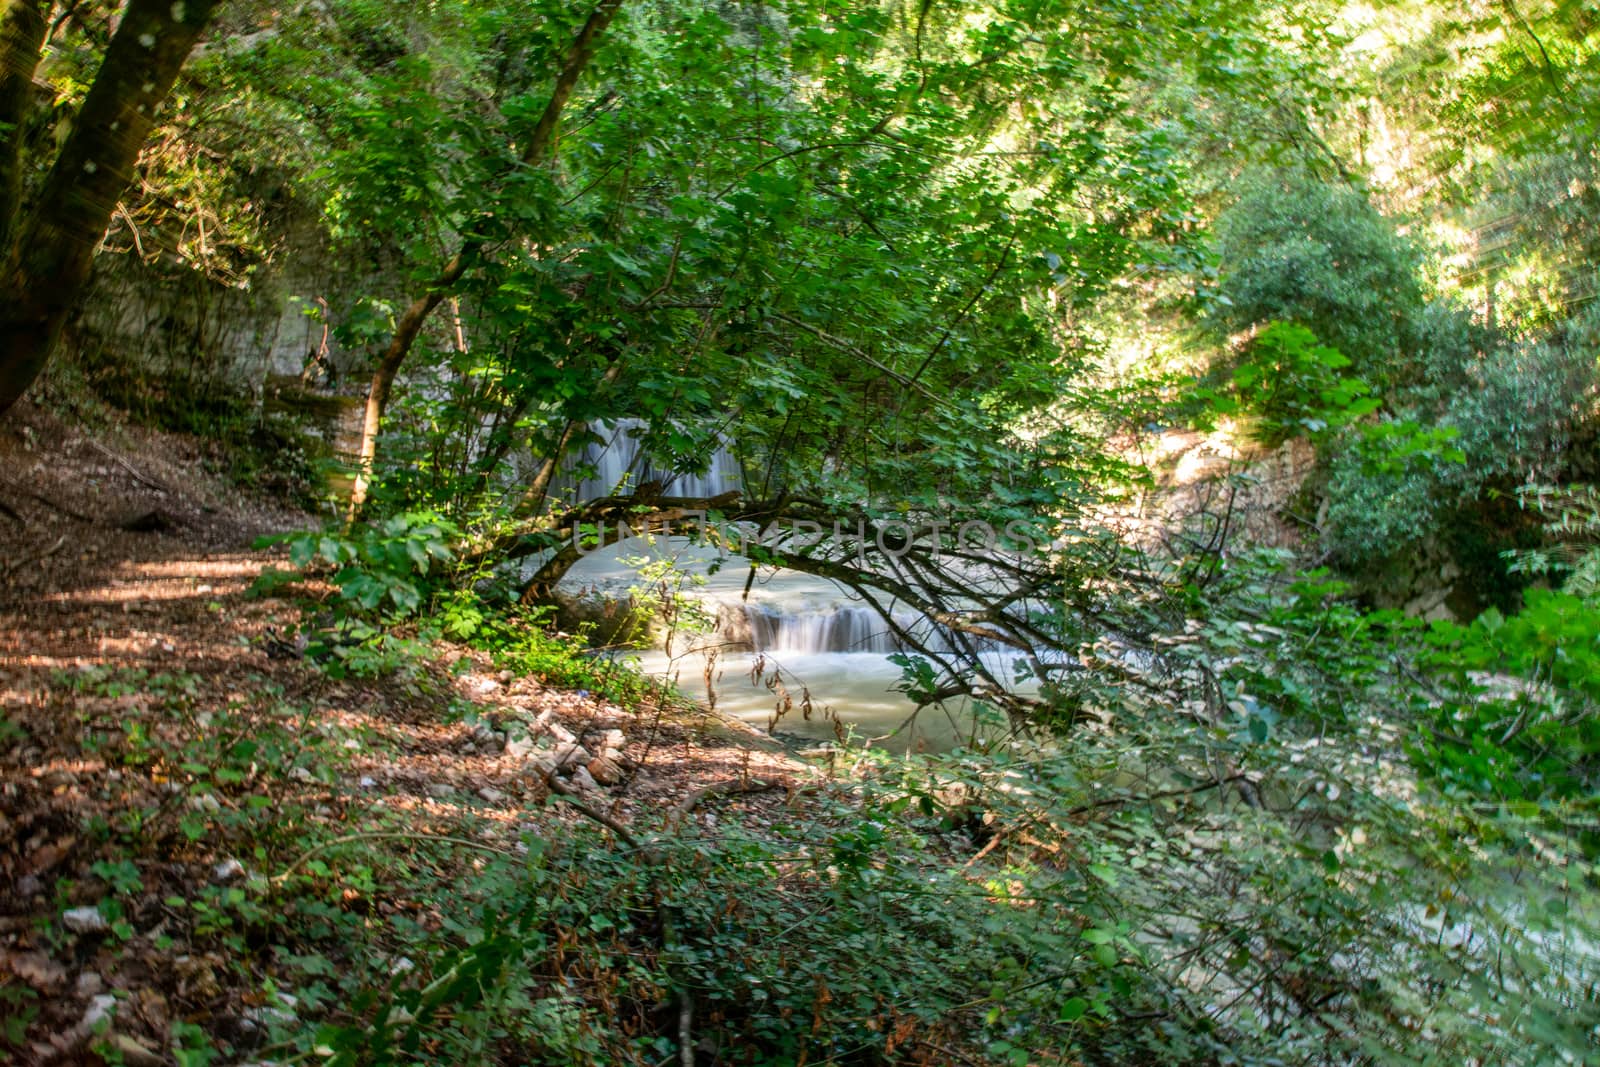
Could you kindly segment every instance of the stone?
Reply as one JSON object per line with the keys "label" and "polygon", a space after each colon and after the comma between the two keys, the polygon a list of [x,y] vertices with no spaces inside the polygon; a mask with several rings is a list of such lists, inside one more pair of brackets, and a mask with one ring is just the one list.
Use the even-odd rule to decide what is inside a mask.
{"label": "stone", "polygon": [[77,977],[75,984],[75,990],[79,996],[92,997],[101,993],[104,988],[104,981],[101,975],[92,971],[84,971]]}
{"label": "stone", "polygon": [[45,890],[42,881],[34,875],[24,875],[15,882],[15,889],[19,896],[30,897],[42,894]]}
{"label": "stone", "polygon": [[121,1062],[129,1067],[164,1067],[167,1062],[164,1057],[154,1052],[133,1038],[123,1034],[112,1034],[109,1039],[109,1045],[120,1058]]}
{"label": "stone", "polygon": [[450,796],[454,790],[448,783],[436,782],[427,784],[426,791],[427,795],[436,799],[443,799]]}
{"label": "stone", "polygon": [[86,1009],[80,1024],[86,1031],[91,1031],[101,1023],[111,1018],[114,1014],[117,1002],[115,996],[108,994],[100,994],[92,997]]}
{"label": "stone", "polygon": [[103,933],[110,929],[110,924],[95,906],[83,906],[64,911],[62,921],[71,932],[82,935]]}
{"label": "stone", "polygon": [[586,768],[595,781],[604,786],[612,786],[617,784],[622,780],[623,774],[622,768],[612,758],[602,755],[589,761]]}
{"label": "stone", "polygon": [[577,740],[576,735],[559,722],[552,721],[545,725],[545,732],[559,744],[572,744]]}
{"label": "stone", "polygon": [[580,791],[589,792],[600,792],[601,788],[586,767],[580,766],[572,774],[571,781]]}
{"label": "stone", "polygon": [[602,736],[602,747],[606,749],[621,750],[626,746],[627,740],[626,736],[621,729],[607,729]]}
{"label": "stone", "polygon": [[593,757],[580,744],[572,743],[560,745],[554,752],[554,759],[558,767],[564,768],[575,765],[582,766],[588,764]]}
{"label": "stone", "polygon": [[218,884],[225,884],[243,878],[247,873],[245,866],[237,859],[231,858],[215,865],[212,871],[212,881]]}
{"label": "stone", "polygon": [[502,803],[507,799],[507,795],[503,792],[490,786],[486,786],[478,790],[478,796],[488,803],[493,804],[498,804]]}
{"label": "stone", "polygon": [[244,1017],[249,1020],[258,1024],[286,1024],[296,1022],[295,1012],[298,1002],[296,997],[286,993],[279,992],[275,994],[278,1005],[266,1004],[246,1010]]}
{"label": "stone", "polygon": [[543,751],[543,746],[539,745],[530,736],[510,737],[505,744],[504,753],[509,757],[516,759],[525,759],[532,758]]}

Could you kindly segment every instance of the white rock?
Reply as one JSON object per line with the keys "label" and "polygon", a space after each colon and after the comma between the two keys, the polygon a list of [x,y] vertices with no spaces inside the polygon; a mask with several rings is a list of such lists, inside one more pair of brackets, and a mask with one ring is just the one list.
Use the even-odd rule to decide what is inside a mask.
{"label": "white rock", "polygon": [[75,983],[75,989],[78,995],[90,997],[100,994],[104,987],[103,979],[97,972],[85,971],[80,974]]}
{"label": "white rock", "polygon": [[539,748],[532,739],[525,737],[513,737],[507,740],[504,750],[506,755],[516,759],[525,759],[531,757]]}
{"label": "white rock", "polygon": [[430,783],[426,788],[427,795],[436,799],[442,799],[451,795],[453,791],[451,786],[445,783]]}
{"label": "white rock", "polygon": [[247,874],[246,868],[239,860],[231,858],[214,866],[212,873],[212,880],[219,884],[224,884],[243,877]]}
{"label": "white rock", "polygon": [[559,722],[550,721],[544,729],[558,744],[573,744],[576,740],[576,735]]}
{"label": "white rock", "polygon": [[566,767],[573,764],[586,765],[591,761],[592,757],[582,746],[575,743],[568,743],[560,746],[555,750],[554,757],[558,767]]}
{"label": "white rock", "polygon": [[92,997],[80,1024],[86,1030],[92,1030],[102,1022],[112,1017],[116,1007],[116,998],[109,994],[101,994]]}
{"label": "white rock", "polygon": [[601,788],[586,767],[580,766],[572,774],[571,781],[580,791],[589,792],[600,792]]}
{"label": "white rock", "polygon": [[612,749],[619,750],[625,747],[627,742],[626,735],[619,729],[607,729],[602,736],[602,746],[606,749]]}
{"label": "white rock", "polygon": [[486,786],[478,790],[478,796],[487,802],[493,804],[498,804],[504,802],[507,798],[506,794],[499,790],[488,786]]}
{"label": "white rock", "polygon": [[376,787],[377,783],[376,779],[371,776],[364,775],[360,778],[358,783],[361,788],[366,789],[370,789]]}
{"label": "white rock", "polygon": [[308,769],[302,766],[295,766],[290,769],[287,776],[296,781],[306,783],[313,781],[314,777]]}
{"label": "white rock", "polygon": [[66,910],[61,918],[68,929],[77,934],[91,934],[102,933],[110,929],[110,924],[95,906],[83,906]]}

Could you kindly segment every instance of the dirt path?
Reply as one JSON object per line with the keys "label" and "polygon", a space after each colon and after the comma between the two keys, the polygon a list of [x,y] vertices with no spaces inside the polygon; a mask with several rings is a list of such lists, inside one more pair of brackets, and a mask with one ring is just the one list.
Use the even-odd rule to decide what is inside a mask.
{"label": "dirt path", "polygon": [[[200,1020],[226,1038],[247,1038],[261,1011],[256,990],[273,965],[272,945],[253,946],[260,960],[229,959],[176,902],[290,862],[299,841],[373,832],[460,835],[508,849],[525,833],[550,834],[579,816],[573,806],[545,804],[552,784],[621,824],[679,802],[714,782],[758,780],[791,786],[812,775],[810,769],[738,732],[667,708],[627,709],[496,670],[484,654],[448,646],[410,672],[374,680],[334,680],[281,640],[301,614],[296,602],[247,595],[252,581],[280,555],[248,547],[258,535],[315,525],[312,517],[259,501],[206,470],[201,449],[185,439],[131,429],[109,435],[114,445],[34,411],[0,424],[0,870],[0,1060],[10,1047],[26,1062],[99,1062],[87,1050],[112,1042],[126,1063],[163,1063],[178,1020]],[[719,799],[719,803],[774,809],[791,802],[787,789]]]}

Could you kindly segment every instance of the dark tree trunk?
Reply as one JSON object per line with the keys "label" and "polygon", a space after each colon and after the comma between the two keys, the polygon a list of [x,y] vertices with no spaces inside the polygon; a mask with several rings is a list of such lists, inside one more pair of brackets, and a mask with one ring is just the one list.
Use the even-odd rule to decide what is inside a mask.
{"label": "dark tree trunk", "polygon": [[33,77],[41,56],[50,4],[39,0],[0,0],[0,257],[9,249],[20,209],[22,190],[22,143],[34,96]]}
{"label": "dark tree trunk", "polygon": [[220,5],[220,0],[130,0],[88,95],[26,221],[22,223],[0,269],[0,414],[11,407],[43,369],[90,274],[93,257],[152,125],[158,108],[170,91],[196,41]]}

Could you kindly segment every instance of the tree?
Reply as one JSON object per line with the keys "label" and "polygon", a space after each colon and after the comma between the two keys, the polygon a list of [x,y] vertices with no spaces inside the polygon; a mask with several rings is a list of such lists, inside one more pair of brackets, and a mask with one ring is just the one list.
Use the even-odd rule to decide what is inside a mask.
{"label": "tree", "polygon": [[9,131],[0,153],[0,337],[0,414],[12,407],[47,364],[63,328],[89,277],[95,252],[158,112],[198,39],[220,6],[220,0],[130,0],[72,128],[25,219],[21,209],[22,126],[30,109],[33,77],[45,39],[45,25],[53,5],[34,0],[7,0],[0,14],[0,125]]}
{"label": "tree", "polygon": [[[356,476],[349,501],[348,520],[354,524],[364,506],[383,417],[395,379],[431,313],[466,273],[481,248],[481,238],[468,237],[429,286],[406,307],[375,367],[365,405]],[[545,165],[553,151],[560,119],[579,79],[593,58],[604,33],[622,6],[622,0],[600,0],[571,42],[545,106],[520,156],[519,165],[533,171]]]}

